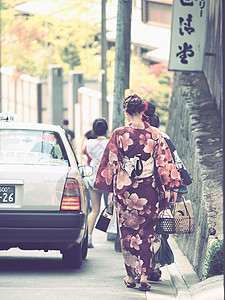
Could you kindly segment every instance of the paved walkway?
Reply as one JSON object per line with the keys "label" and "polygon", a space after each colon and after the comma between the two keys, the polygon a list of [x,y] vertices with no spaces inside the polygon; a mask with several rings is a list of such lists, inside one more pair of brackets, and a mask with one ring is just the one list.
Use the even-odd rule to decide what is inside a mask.
{"label": "paved walkway", "polygon": [[[123,279],[125,276],[125,269],[121,252],[115,252],[114,247],[114,241],[107,241],[107,235],[99,230],[95,229],[93,235],[93,241],[95,248],[89,250],[88,259],[94,259],[104,266],[101,275],[104,281],[104,276],[108,278],[109,284],[109,290],[113,287],[116,292],[114,295],[114,300],[126,299],[133,300],[137,299],[158,300],[208,300],[224,300],[223,276],[215,276],[202,282],[199,279],[188,260],[182,253],[173,237],[170,237],[169,242],[174,253],[175,263],[161,268],[162,272],[161,280],[157,282],[151,282],[152,288],[150,292],[142,292],[138,290],[138,286],[134,289],[127,289],[123,283]],[[111,299],[106,293],[105,299]]]}
{"label": "paved walkway", "polygon": [[[99,275],[99,280],[102,281],[106,278],[109,286],[106,290],[110,291],[113,286],[114,292],[111,291],[111,294],[114,294],[114,300],[125,299],[134,300],[138,299],[165,300],[175,300],[176,296],[171,279],[166,267],[162,268],[162,277],[160,281],[156,282],[151,282],[152,288],[150,292],[138,291],[138,284],[135,289],[127,289],[123,282],[123,279],[126,275],[123,261],[122,252],[115,252],[114,247],[114,241],[107,241],[107,234],[95,229],[93,233],[93,240],[94,248],[89,250],[87,260],[95,260],[102,265],[101,272]],[[109,294],[107,292],[105,299],[111,299]]]}

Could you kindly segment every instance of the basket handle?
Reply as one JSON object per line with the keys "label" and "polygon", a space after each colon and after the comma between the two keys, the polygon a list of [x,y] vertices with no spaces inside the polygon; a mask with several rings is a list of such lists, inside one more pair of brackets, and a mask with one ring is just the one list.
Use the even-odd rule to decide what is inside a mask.
{"label": "basket handle", "polygon": [[179,214],[180,212],[181,216],[184,216],[184,212],[181,210],[177,210],[175,214],[174,215],[175,217],[178,212]]}
{"label": "basket handle", "polygon": [[187,213],[187,215],[189,218],[189,231],[191,231],[191,217],[188,211],[185,201],[184,197],[182,195],[182,199]]}
{"label": "basket handle", "polygon": [[190,218],[190,215],[185,202],[185,198],[182,196],[181,196],[183,203],[188,217],[189,216]]}

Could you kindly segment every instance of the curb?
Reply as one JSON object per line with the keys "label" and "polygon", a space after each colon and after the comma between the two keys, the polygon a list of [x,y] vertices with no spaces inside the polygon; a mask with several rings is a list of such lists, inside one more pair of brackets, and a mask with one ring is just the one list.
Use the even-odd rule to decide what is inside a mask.
{"label": "curb", "polygon": [[176,264],[174,262],[173,264],[166,266],[168,272],[171,280],[172,285],[176,295],[176,299],[179,300],[188,300],[192,299],[192,296],[187,286],[184,278],[180,272]]}
{"label": "curb", "polygon": [[187,258],[183,253],[179,247],[175,239],[175,237],[171,236],[169,238],[169,243],[174,254],[174,263],[170,265],[167,265],[167,269],[169,273],[171,281],[172,284],[175,291],[176,297],[177,300],[186,300],[193,299],[193,295],[191,291],[191,287],[200,282],[200,280],[193,268],[193,267]]}

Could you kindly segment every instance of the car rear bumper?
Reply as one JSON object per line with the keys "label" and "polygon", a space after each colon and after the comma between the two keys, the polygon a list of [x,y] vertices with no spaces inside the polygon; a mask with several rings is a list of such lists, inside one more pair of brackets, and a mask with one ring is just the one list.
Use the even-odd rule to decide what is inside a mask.
{"label": "car rear bumper", "polygon": [[0,249],[8,249],[13,247],[17,247],[24,249],[62,250],[69,247],[70,245],[81,242],[84,238],[86,232],[85,223],[85,214],[81,212],[62,213],[60,212],[56,213],[48,212],[22,212],[18,213],[10,212],[0,212]]}

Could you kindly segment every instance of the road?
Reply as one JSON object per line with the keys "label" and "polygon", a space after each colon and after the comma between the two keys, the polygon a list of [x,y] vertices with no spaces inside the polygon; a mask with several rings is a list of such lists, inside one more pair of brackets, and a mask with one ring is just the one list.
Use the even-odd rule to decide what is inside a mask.
{"label": "road", "polygon": [[123,282],[125,275],[125,270],[123,262],[122,253],[114,251],[114,241],[107,241],[107,235],[95,228],[93,236],[93,243],[95,247],[93,249],[89,249],[87,257],[83,262],[82,268],[75,270],[64,270],[61,263],[61,254],[57,251],[51,251],[46,253],[42,251],[23,251],[15,248],[7,251],[0,251],[0,300],[85,300],[147,300],[172,300],[176,299],[166,267],[162,267],[162,279],[158,282],[151,282],[152,288],[150,292],[142,292],[138,290],[138,284],[135,290],[126,288]]}
{"label": "road", "polygon": [[89,250],[87,258],[84,261],[82,267],[78,270],[66,270],[62,268],[60,252],[52,251],[46,253],[42,251],[23,251],[15,248],[7,251],[0,251],[0,300],[49,300],[53,299],[56,300],[61,299],[72,300],[80,299],[84,300],[89,299],[120,300],[127,299],[131,300],[142,299],[146,299],[146,293],[138,291],[138,289],[127,289],[122,281],[125,275],[122,254],[114,251],[114,242],[107,240],[106,234],[95,229],[93,240],[95,248]]}

